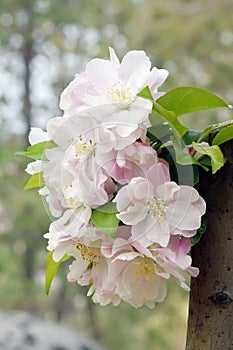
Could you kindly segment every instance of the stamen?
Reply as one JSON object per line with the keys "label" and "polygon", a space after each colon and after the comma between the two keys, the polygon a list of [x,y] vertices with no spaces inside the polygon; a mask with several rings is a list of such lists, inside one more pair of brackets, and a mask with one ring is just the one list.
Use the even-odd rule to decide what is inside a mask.
{"label": "stamen", "polygon": [[144,277],[148,280],[154,279],[155,273],[155,262],[151,259],[147,257],[143,257],[145,258],[138,258],[140,259],[140,263],[137,268],[136,268],[134,273],[136,278],[140,278],[139,279],[143,276]]}
{"label": "stamen", "polygon": [[165,201],[159,198],[153,197],[151,197],[151,198],[147,204],[148,209],[148,213],[152,215],[152,217],[157,217],[159,222],[161,222],[162,221],[167,210],[168,205],[165,202]]}
{"label": "stamen", "polygon": [[67,204],[69,209],[73,210],[77,208],[83,204],[81,203],[76,201],[72,198],[69,198],[65,199],[65,200]]}
{"label": "stamen", "polygon": [[86,158],[95,153],[95,145],[92,140],[86,141],[83,138],[81,134],[78,138],[74,139],[73,138],[69,141],[73,142],[73,145],[75,149],[75,156],[79,159]]}
{"label": "stamen", "polygon": [[110,91],[108,93],[114,101],[122,103],[126,103],[128,104],[132,102],[135,98],[135,96],[133,92],[130,87],[129,87],[120,81],[117,81],[112,87]]}
{"label": "stamen", "polygon": [[78,243],[78,244],[76,247],[80,252],[83,259],[84,260],[86,260],[93,264],[93,266],[96,266],[100,257],[99,250],[98,248],[90,247],[88,247],[82,243]]}

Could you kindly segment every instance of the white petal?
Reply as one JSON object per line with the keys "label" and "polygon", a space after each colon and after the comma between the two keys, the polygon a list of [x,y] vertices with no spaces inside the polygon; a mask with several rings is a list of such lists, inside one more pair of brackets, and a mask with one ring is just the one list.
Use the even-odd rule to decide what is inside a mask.
{"label": "white petal", "polygon": [[37,161],[29,163],[27,166],[27,168],[25,170],[27,173],[32,175],[33,174],[38,173],[42,171],[42,161],[38,160]]}
{"label": "white petal", "polygon": [[115,63],[118,64],[120,64],[120,62],[113,48],[109,47],[110,60]]}
{"label": "white petal", "polygon": [[87,64],[86,69],[90,81],[97,86],[100,86],[106,91],[110,90],[113,84],[118,80],[118,76],[115,63],[107,60],[97,58],[92,60]]}
{"label": "white petal", "polygon": [[123,82],[130,84],[132,88],[136,87],[136,89],[138,89],[142,88],[148,78],[151,66],[151,63],[149,59],[146,55],[144,51],[129,51],[124,57],[121,64],[119,71],[120,78],[121,78]]}
{"label": "white petal", "polygon": [[157,92],[157,88],[161,86],[166,79],[169,73],[167,70],[163,69],[159,69],[155,67],[154,67],[150,73],[150,75],[147,81],[147,85],[149,86],[152,93],[152,94],[156,92]]}
{"label": "white petal", "polygon": [[33,145],[41,142],[48,141],[50,140],[49,136],[47,132],[45,132],[39,128],[33,127],[32,127],[29,134],[29,141],[31,145]]}

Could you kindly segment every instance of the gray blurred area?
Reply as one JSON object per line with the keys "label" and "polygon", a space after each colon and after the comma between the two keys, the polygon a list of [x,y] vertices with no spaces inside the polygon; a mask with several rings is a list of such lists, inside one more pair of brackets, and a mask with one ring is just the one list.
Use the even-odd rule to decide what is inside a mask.
{"label": "gray blurred area", "polygon": [[50,321],[45,321],[24,312],[0,312],[0,349],[3,350],[77,350],[105,350],[92,341],[83,338],[69,328],[62,326]]}

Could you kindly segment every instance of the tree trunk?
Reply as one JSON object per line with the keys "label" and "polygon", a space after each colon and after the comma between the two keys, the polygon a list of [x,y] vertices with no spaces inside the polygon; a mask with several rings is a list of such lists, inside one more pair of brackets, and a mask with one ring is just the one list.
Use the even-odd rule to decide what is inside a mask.
{"label": "tree trunk", "polygon": [[207,174],[203,174],[200,179],[200,193],[207,202],[207,230],[201,240],[192,250],[193,266],[198,266],[200,269],[200,275],[191,281],[191,288],[188,329],[186,350],[233,350],[233,142],[227,142],[222,149],[228,160],[224,167],[215,175]]}
{"label": "tree trunk", "polygon": [[[25,136],[25,140],[28,140],[28,136],[31,126],[31,121],[32,117],[31,113],[32,109],[32,105],[30,96],[31,70],[31,65],[34,54],[33,49],[33,43],[31,38],[27,38],[27,41],[24,48],[22,50],[23,59],[25,72],[24,73],[24,89],[23,104],[23,108],[24,118],[26,126]],[[27,147],[28,145],[28,141],[26,141],[27,143]]]}

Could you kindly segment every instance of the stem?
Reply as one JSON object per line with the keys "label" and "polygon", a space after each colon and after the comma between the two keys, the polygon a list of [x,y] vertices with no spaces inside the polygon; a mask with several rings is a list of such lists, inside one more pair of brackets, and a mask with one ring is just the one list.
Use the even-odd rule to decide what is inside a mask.
{"label": "stem", "polygon": [[177,136],[178,140],[179,139],[189,130],[186,127],[179,122],[177,117],[176,116],[175,112],[166,110],[165,108],[155,101],[153,101],[153,110],[154,110],[163,116],[169,123],[175,132]]}

